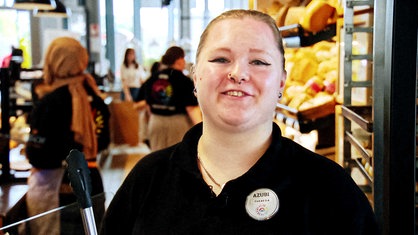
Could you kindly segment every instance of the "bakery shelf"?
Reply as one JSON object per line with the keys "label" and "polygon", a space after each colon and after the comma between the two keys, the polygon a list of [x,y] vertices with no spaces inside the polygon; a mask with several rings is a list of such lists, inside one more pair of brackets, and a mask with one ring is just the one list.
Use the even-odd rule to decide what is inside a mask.
{"label": "bakery shelf", "polygon": [[275,117],[277,121],[283,123],[287,126],[291,127],[297,130],[302,133],[308,133],[314,130],[318,130],[318,142],[316,148],[319,149],[335,146],[335,106],[333,103],[329,103],[321,108],[315,108],[311,110],[303,112],[298,111],[282,104],[277,104]]}
{"label": "bakery shelf", "polygon": [[342,112],[343,116],[344,116],[352,121],[356,122],[360,127],[369,132],[372,132],[373,130],[372,114],[372,110],[371,106],[342,106]]}
{"label": "bakery shelf", "polygon": [[351,145],[355,147],[359,152],[364,159],[371,165],[372,165],[372,156],[367,150],[367,149],[362,146],[362,144],[349,132],[347,131],[345,132],[347,140],[351,143]]}
{"label": "bakery shelf", "polygon": [[295,129],[300,131],[302,133],[307,133],[313,130],[318,129],[322,129],[333,124],[330,122],[335,122],[334,113],[335,115],[335,103],[328,103],[314,108],[309,110],[303,111],[302,112],[282,104],[278,103],[276,107],[276,119]]}
{"label": "bakery shelf", "polygon": [[331,24],[327,25],[324,29],[318,32],[314,33],[307,31],[299,24],[290,25],[279,27],[279,30],[281,33],[284,41],[285,47],[294,48],[310,46],[318,42],[331,39],[332,37],[336,35],[336,24]]}
{"label": "bakery shelf", "polygon": [[336,103],[334,99],[332,101],[313,107],[310,109],[308,109],[301,111],[295,109],[280,103],[277,103],[276,108],[276,112],[282,113],[283,114],[288,117],[301,121],[310,121],[325,117],[331,114],[335,114],[335,107]]}
{"label": "bakery shelf", "polygon": [[354,159],[354,161],[356,165],[359,169],[362,174],[363,174],[367,181],[371,184],[373,184],[373,178],[374,177],[370,176],[365,167],[361,162],[361,158],[358,158]]}

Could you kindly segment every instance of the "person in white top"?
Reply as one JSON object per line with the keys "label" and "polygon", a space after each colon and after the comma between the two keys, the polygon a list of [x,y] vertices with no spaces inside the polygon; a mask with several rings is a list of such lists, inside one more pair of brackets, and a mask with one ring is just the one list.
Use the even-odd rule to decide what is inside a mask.
{"label": "person in white top", "polygon": [[143,82],[144,75],[144,71],[142,67],[136,60],[135,50],[131,48],[127,48],[125,52],[124,59],[121,68],[121,75],[122,87],[123,89],[121,95],[121,99],[127,101],[136,101],[139,91],[139,89]]}

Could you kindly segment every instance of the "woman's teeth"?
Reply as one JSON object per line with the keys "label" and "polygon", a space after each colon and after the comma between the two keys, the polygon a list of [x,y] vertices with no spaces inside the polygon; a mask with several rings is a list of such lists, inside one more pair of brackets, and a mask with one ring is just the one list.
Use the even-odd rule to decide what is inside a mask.
{"label": "woman's teeth", "polygon": [[244,93],[240,91],[229,91],[228,90],[227,95],[231,96],[240,97],[244,96]]}

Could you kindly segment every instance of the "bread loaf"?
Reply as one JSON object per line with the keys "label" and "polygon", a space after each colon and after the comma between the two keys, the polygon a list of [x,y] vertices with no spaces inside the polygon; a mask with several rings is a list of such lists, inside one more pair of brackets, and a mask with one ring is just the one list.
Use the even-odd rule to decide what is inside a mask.
{"label": "bread loaf", "polygon": [[328,21],[334,13],[335,12],[335,8],[328,4],[326,0],[313,0],[306,6],[305,13],[301,18],[299,22],[300,24],[304,29],[315,33],[322,30],[327,26],[328,22]]}

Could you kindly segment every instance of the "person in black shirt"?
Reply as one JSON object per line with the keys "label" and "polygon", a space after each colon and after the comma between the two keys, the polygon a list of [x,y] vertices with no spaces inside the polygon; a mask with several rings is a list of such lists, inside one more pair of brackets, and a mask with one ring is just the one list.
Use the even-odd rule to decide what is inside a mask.
{"label": "person in black shirt", "polygon": [[230,10],[212,20],[202,34],[197,51],[195,68],[193,72],[196,94],[204,121],[188,131],[180,143],[152,153],[140,160],[127,177],[114,197],[107,211],[100,231],[102,235],[113,234],[224,234],[341,235],[378,234],[375,216],[366,196],[341,166],[331,160],[317,154],[282,136],[279,126],[273,120],[276,105],[283,91],[286,77],[282,39],[273,19],[269,15],[253,10]]}
{"label": "person in black shirt", "polygon": [[147,135],[151,150],[154,151],[170,146],[180,141],[188,129],[195,124],[201,121],[201,116],[197,100],[193,93],[194,86],[192,79],[183,74],[186,65],[185,58],[185,52],[181,47],[171,46],[162,57],[161,63],[167,67],[161,71],[153,74],[151,78],[146,81],[140,90],[139,99],[144,101],[139,102],[136,107],[142,107],[146,103],[151,113],[147,128]]}

